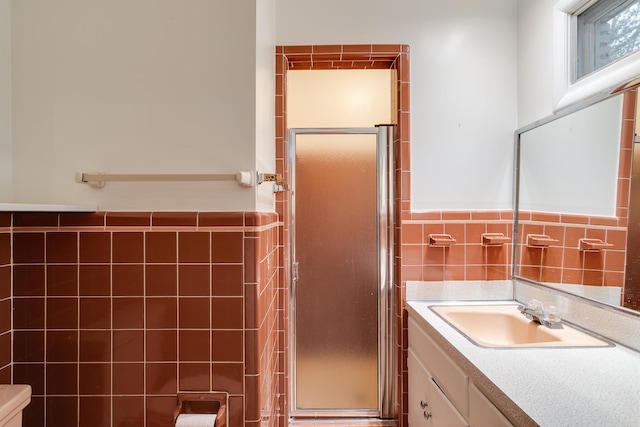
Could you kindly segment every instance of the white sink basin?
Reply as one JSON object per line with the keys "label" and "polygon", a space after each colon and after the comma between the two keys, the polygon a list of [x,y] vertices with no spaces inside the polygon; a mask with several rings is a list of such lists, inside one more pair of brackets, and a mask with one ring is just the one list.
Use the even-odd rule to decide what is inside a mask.
{"label": "white sink basin", "polygon": [[605,347],[613,345],[608,342],[563,323],[561,329],[552,329],[530,320],[520,313],[515,305],[436,305],[429,308],[470,340],[479,346],[496,348],[505,347]]}

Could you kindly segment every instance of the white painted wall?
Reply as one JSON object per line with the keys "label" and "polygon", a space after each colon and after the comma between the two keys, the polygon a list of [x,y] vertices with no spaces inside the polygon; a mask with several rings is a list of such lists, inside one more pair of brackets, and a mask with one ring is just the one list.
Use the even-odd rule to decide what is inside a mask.
{"label": "white painted wall", "polygon": [[553,113],[553,8],[557,0],[518,0],[517,38],[518,44],[518,127],[523,127]]}
{"label": "white painted wall", "polygon": [[[259,169],[268,172],[273,163],[273,109],[272,42],[275,1],[276,40],[278,44],[403,43],[411,45],[412,179],[413,210],[511,208],[512,133],[516,125],[516,4],[511,0],[462,0],[434,2],[370,0],[303,2],[292,0],[246,1],[226,0],[103,0],[88,2],[81,0],[12,1],[12,81],[13,201],[17,202],[95,204],[106,210],[271,210],[273,200],[266,187],[255,190],[238,188],[232,183],[149,184],[113,183],[98,191],[73,182],[73,175],[78,171],[183,173],[188,172],[230,172]],[[7,72],[6,60],[0,67]]]}
{"label": "white painted wall", "polygon": [[11,141],[11,35],[10,0],[0,0],[0,202],[3,201],[11,200],[12,164]]}
{"label": "white painted wall", "polygon": [[512,205],[513,132],[517,123],[517,100],[516,3],[512,0],[456,0],[443,2],[366,0],[307,2],[296,0],[277,0],[277,45],[325,44],[409,44],[411,51],[411,129],[412,209],[416,211],[429,210],[510,209]]}
{"label": "white painted wall", "polygon": [[[261,172],[272,173],[276,171],[275,160],[275,60],[276,10],[276,0],[256,0],[256,117],[255,121],[256,137],[256,146],[255,159],[256,169]],[[269,212],[275,210],[273,187],[270,183],[260,184],[256,192],[256,211]]]}
{"label": "white painted wall", "polygon": [[84,0],[14,0],[12,4],[13,174],[13,202],[97,204],[101,210],[243,210],[273,210],[273,195],[266,199],[262,190],[240,188],[234,182],[194,183],[108,183],[104,189],[96,190],[74,182],[74,172],[95,171],[118,173],[229,173],[261,167],[273,169],[273,64],[275,28],[274,1],[198,0],[103,0],[88,2]]}

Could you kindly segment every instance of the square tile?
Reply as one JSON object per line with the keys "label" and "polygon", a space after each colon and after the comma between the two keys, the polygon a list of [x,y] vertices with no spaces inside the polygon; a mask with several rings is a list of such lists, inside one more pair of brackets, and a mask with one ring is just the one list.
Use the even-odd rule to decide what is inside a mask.
{"label": "square tile", "polygon": [[13,260],[14,264],[33,263],[43,263],[44,261],[45,244],[44,233],[29,233],[17,232],[13,234]]}
{"label": "square tile", "polygon": [[173,296],[177,295],[177,265],[174,264],[170,265],[146,265],[145,269],[146,273],[145,282],[145,291],[147,296]]}
{"label": "square tile", "polygon": [[75,232],[46,232],[46,263],[78,263],[78,234]]}
{"label": "square tile", "polygon": [[144,330],[127,330],[123,331],[113,330],[113,360],[116,362],[125,362],[144,361]]}
{"label": "square tile", "polygon": [[24,408],[23,413],[23,425],[31,427],[45,427],[45,398],[32,395],[31,402]]}
{"label": "square tile", "polygon": [[[146,373],[146,385],[147,395],[169,394],[174,395],[177,393],[177,363],[145,363]],[[175,403],[175,397],[172,397],[172,398]],[[171,422],[171,418],[169,418],[169,422]],[[174,405],[171,411],[173,411]]]}
{"label": "square tile", "polygon": [[154,298],[145,298],[146,310],[146,327],[150,329],[172,329],[177,327],[177,298],[169,297],[158,297]]}
{"label": "square tile", "polygon": [[210,318],[210,305],[211,299],[209,298],[187,297],[189,298],[179,298],[179,320],[178,327],[182,329],[186,328],[197,329],[208,329],[211,323]]}
{"label": "square tile", "polygon": [[215,296],[212,300],[212,329],[242,329],[244,316],[243,305],[243,299],[231,297],[227,298],[217,298]]}
{"label": "square tile", "polygon": [[243,265],[223,265],[212,265],[212,286],[213,296],[243,296],[243,285],[244,281],[243,276]]}
{"label": "square tile", "polygon": [[78,362],[78,330],[60,331],[54,331],[50,330],[46,332],[46,350],[47,362]]}
{"label": "square tile", "polygon": [[77,425],[78,421],[77,415],[78,411],[78,400],[77,396],[47,396],[46,401],[46,426],[70,426]]}
{"label": "square tile", "polygon": [[96,298],[82,297],[80,300],[80,328],[85,329],[111,329],[111,299],[107,298]]}
{"label": "square tile", "polygon": [[80,330],[79,359],[82,362],[109,362],[111,359],[111,330]]}
{"label": "square tile", "polygon": [[14,382],[17,384],[30,384],[32,388],[32,395],[44,395],[44,380],[45,376],[44,371],[44,363],[35,364],[31,363],[26,364],[22,363],[14,363],[13,370]]}
{"label": "square tile", "polygon": [[179,388],[181,392],[187,392],[210,391],[210,363],[179,363]]}
{"label": "square tile", "polygon": [[28,264],[22,265],[18,264],[13,266],[13,296],[45,296],[45,267],[41,264]]}
{"label": "square tile", "polygon": [[78,265],[47,265],[46,270],[46,284],[47,296],[77,296],[79,291],[78,284]]}
{"label": "square tile", "polygon": [[[176,398],[173,396],[169,397],[165,396],[146,396],[146,414],[147,426],[160,427],[173,427],[173,410],[176,405]],[[234,425],[230,423],[230,427]],[[175,394],[175,391],[170,394]]]}
{"label": "square tile", "polygon": [[209,296],[211,293],[211,286],[210,273],[211,269],[209,265],[198,265],[180,264],[178,267],[178,293],[182,296]]}
{"label": "square tile", "polygon": [[103,427],[111,427],[111,396],[81,396],[79,399],[79,414],[80,426]]}
{"label": "square tile", "polygon": [[0,232],[0,265],[7,265],[11,264],[11,234],[8,232]]}
{"label": "square tile", "polygon": [[113,263],[140,263],[144,262],[144,234],[141,232],[114,232],[112,237],[113,255]]}
{"label": "square tile", "polygon": [[182,362],[190,361],[199,362],[206,362],[210,361],[210,330],[179,330],[179,360]]}
{"label": "square tile", "polygon": [[44,335],[44,331],[34,331],[27,330],[23,331],[13,331],[13,345],[14,363],[23,362],[44,362],[45,342]]}
{"label": "square tile", "polygon": [[144,419],[145,415],[145,400],[144,396],[113,396],[113,411],[112,420],[113,426],[124,427],[145,427]]}
{"label": "square tile", "polygon": [[15,329],[43,329],[45,324],[45,298],[14,298],[13,305],[13,324]]}
{"label": "square tile", "polygon": [[119,395],[144,394],[144,363],[115,363],[113,366],[113,395]]}
{"label": "square tile", "polygon": [[46,299],[46,325],[48,329],[77,329],[78,325],[78,298],[58,297],[51,297]]}
{"label": "square tile", "polygon": [[177,262],[177,234],[174,232],[147,232],[145,235],[145,245],[146,263],[173,263]]}
{"label": "square tile", "polygon": [[232,394],[242,394],[243,390],[243,363],[222,363],[214,362],[212,365],[212,386],[214,390],[225,390]]}
{"label": "square tile", "polygon": [[124,298],[112,298],[113,310],[113,329],[140,329],[144,328],[144,298],[140,297],[128,297]]}
{"label": "square tile", "polygon": [[[77,394],[77,390],[78,367],[77,363],[65,363],[61,364],[53,363],[48,363],[46,367],[46,393],[48,396],[55,395],[73,395]],[[59,424],[51,424],[54,425],[61,425]]]}
{"label": "square tile", "polygon": [[146,330],[146,361],[177,361],[177,330]]}
{"label": "square tile", "polygon": [[214,232],[211,234],[212,238],[211,242],[212,262],[217,263],[242,263],[244,251],[243,244],[243,233],[239,232]]}
{"label": "square tile", "polygon": [[112,267],[112,295],[117,296],[144,296],[144,275],[145,273],[143,264],[128,264],[124,265],[120,264],[114,264]]}
{"label": "square tile", "polygon": [[79,259],[81,263],[109,263],[111,260],[111,233],[107,232],[81,232],[79,240]]}
{"label": "square tile", "polygon": [[212,333],[212,360],[218,362],[243,362],[243,331],[214,330]]}
{"label": "square tile", "polygon": [[81,264],[79,267],[79,293],[83,296],[109,296],[111,292],[111,267],[108,265],[101,265]]}
{"label": "square tile", "polygon": [[111,394],[111,364],[105,363],[80,363],[79,368],[79,395],[107,395]]}
{"label": "square tile", "polygon": [[210,251],[211,237],[209,232],[180,232],[178,235],[178,259],[180,263],[208,263],[210,260]]}

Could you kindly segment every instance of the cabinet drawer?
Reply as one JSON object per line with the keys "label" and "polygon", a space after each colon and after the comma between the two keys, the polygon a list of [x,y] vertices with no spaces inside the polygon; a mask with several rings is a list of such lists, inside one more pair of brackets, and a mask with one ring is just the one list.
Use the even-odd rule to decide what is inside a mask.
{"label": "cabinet drawer", "polygon": [[408,327],[409,338],[408,341],[410,346],[434,378],[447,397],[454,405],[465,418],[468,414],[468,376],[453,362],[449,358],[439,346],[427,335],[413,319],[409,318]]}
{"label": "cabinet drawer", "polygon": [[463,417],[458,412],[443,393],[436,383],[432,380],[428,383],[429,399],[430,405],[433,406],[432,411],[433,427],[469,427],[469,425]]}
{"label": "cabinet drawer", "polygon": [[407,361],[408,369],[408,416],[409,426],[413,427],[428,426],[428,422],[427,413],[432,409],[428,407],[429,399],[427,389],[427,385],[430,380],[430,376],[417,358],[413,351],[409,348]]}
{"label": "cabinet drawer", "polygon": [[409,380],[408,389],[409,401],[408,414],[409,426],[414,427],[469,427],[466,421],[442,392],[432,377],[431,373],[427,371],[415,354],[413,350],[409,348],[407,364],[408,363]]}
{"label": "cabinet drawer", "polygon": [[486,397],[473,383],[469,383],[469,420],[471,427],[514,427],[511,423]]}

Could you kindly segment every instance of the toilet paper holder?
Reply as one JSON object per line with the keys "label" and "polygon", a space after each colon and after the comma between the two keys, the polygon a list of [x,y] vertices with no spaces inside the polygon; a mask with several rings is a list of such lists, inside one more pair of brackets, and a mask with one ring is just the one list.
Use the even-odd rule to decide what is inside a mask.
{"label": "toilet paper holder", "polygon": [[179,393],[177,396],[178,400],[178,404],[174,411],[173,424],[175,426],[177,419],[180,414],[216,414],[215,427],[224,427],[228,426],[228,412],[227,408],[228,402],[228,393],[224,392],[212,392],[210,393]]}

